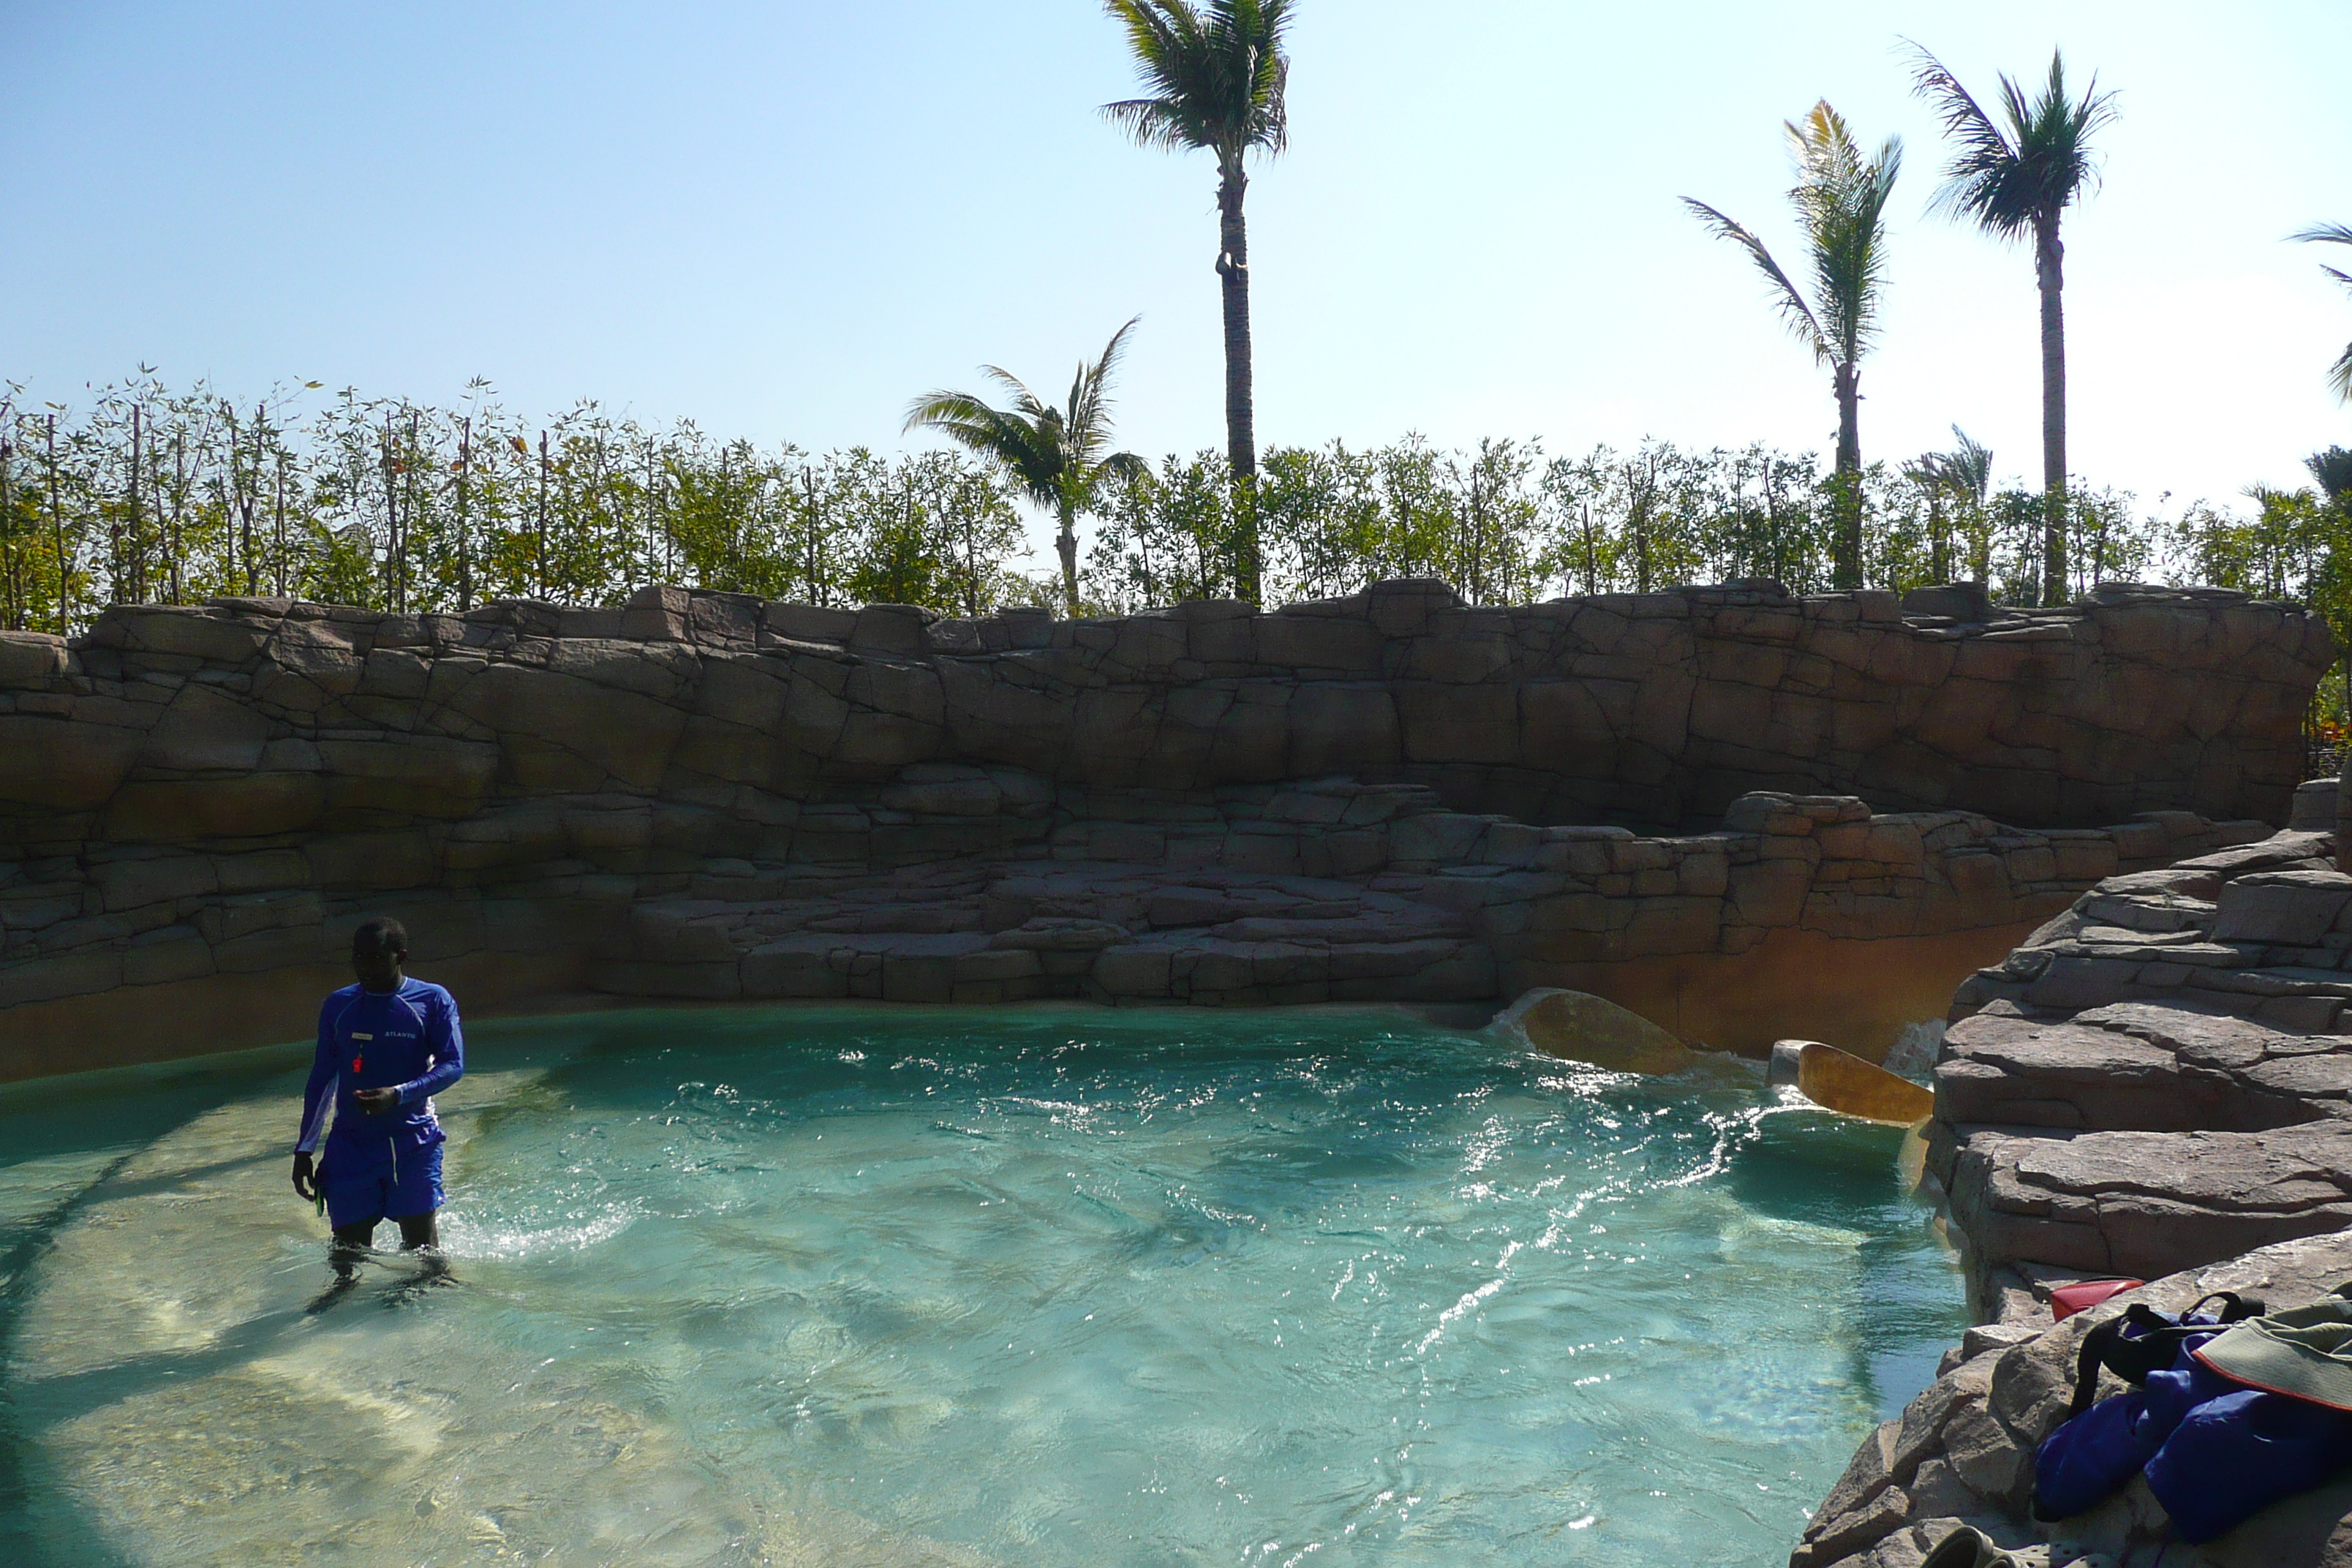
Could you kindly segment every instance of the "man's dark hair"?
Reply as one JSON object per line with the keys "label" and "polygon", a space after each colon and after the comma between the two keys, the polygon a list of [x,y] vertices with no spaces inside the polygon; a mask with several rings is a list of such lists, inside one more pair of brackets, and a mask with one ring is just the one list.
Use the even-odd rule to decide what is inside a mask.
{"label": "man's dark hair", "polygon": [[386,917],[373,917],[360,923],[353,932],[352,946],[354,953],[359,955],[405,954],[408,950],[408,935],[401,921]]}

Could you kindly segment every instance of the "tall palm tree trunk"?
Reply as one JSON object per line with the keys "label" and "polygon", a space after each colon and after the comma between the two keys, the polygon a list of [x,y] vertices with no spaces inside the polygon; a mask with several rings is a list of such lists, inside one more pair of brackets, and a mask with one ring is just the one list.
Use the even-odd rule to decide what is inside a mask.
{"label": "tall palm tree trunk", "polygon": [[1256,604],[1260,595],[1259,542],[1255,505],[1256,472],[1247,240],[1244,206],[1248,180],[1238,158],[1221,170],[1218,203],[1220,220],[1220,254],[1216,265],[1222,286],[1226,377],[1226,415],[1228,426],[1228,463],[1235,484],[1238,518],[1235,570],[1240,596]]}
{"label": "tall palm tree trunk", "polygon": [[1835,465],[1837,489],[1837,531],[1832,562],[1833,587],[1843,591],[1862,587],[1862,482],[1858,422],[1858,365],[1850,359],[1834,368],[1834,387],[1839,414],[1839,429]]}
{"label": "tall palm tree trunk", "polygon": [[1076,544],[1074,527],[1074,509],[1066,500],[1057,507],[1059,529],[1055,542],[1065,583],[1066,610],[1069,616],[1074,619],[1078,616],[1079,603],[1076,561]]}
{"label": "tall palm tree trunk", "polygon": [[2057,217],[2054,214],[2035,223],[2036,270],[2040,295],[2042,371],[2042,437],[2044,473],[2044,533],[2042,605],[2056,605],[2068,601],[2067,522],[2066,379],[2063,293],[2063,247]]}

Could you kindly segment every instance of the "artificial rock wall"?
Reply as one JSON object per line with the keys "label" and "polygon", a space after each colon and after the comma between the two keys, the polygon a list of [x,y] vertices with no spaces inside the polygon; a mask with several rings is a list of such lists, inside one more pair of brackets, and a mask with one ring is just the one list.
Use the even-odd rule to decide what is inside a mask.
{"label": "artificial rock wall", "polygon": [[2315,618],[2232,595],[2115,588],[2072,610],[2000,616],[1959,590],[1791,599],[1768,584],[1473,610],[1442,584],[1410,582],[1270,614],[1211,603],[1111,621],[951,620],[894,605],[845,612],[656,589],[614,611],[503,603],[462,617],[396,616],[267,599],[109,611],[82,640],[0,635],[0,1077],[299,1037],[353,919],[384,908],[410,919],[423,972],[461,983],[475,1011],[605,996],[1275,1003],[1381,999],[1477,1003],[1535,983],[1598,989],[1707,1043],[1751,1049],[1794,1027],[1870,1048],[2094,881],[2251,837],[2283,817],[2302,763],[2297,721],[2333,647]]}

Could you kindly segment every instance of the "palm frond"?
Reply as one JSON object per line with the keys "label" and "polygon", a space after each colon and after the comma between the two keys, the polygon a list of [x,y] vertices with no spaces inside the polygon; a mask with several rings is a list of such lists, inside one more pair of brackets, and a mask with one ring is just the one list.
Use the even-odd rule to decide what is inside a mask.
{"label": "palm frond", "polygon": [[[2352,405],[2352,343],[2348,345],[2326,374],[2327,384],[2339,400]],[[2336,223],[2318,225],[2290,237],[2296,241],[2352,245],[2352,225]],[[2352,291],[2352,274],[2324,263],[2321,269]]]}
{"label": "palm frond", "polygon": [[1139,146],[1159,151],[1182,151],[1207,145],[1210,133],[1197,122],[1184,116],[1176,106],[1163,100],[1146,99],[1118,101],[1103,105],[1101,113],[1126,131]]}
{"label": "palm frond", "polygon": [[1758,237],[1716,208],[1687,196],[1683,201],[1711,231],[1740,247],[1776,289],[1773,302],[1790,331],[1824,363],[1834,363],[1833,349],[1809,303]]}
{"label": "palm frond", "polygon": [[2021,156],[2021,175],[2027,200],[2036,210],[2052,216],[2097,187],[2100,178],[2091,145],[2092,137],[2116,119],[2115,94],[2099,92],[2095,75],[2079,100],[2068,98],[2062,55],[2054,50],[2041,98],[2028,101],[2021,91],[2003,78],[2004,97]]}
{"label": "palm frond", "polygon": [[1099,358],[1079,365],[1066,409],[1045,404],[1024,382],[1000,366],[982,366],[983,373],[1012,394],[1012,407],[1000,409],[971,392],[939,391],[916,399],[908,407],[904,430],[933,429],[972,452],[1000,463],[1034,501],[1045,508],[1076,511],[1090,507],[1102,468],[1095,457],[1109,441],[1109,382],[1139,316],[1115,332]]}
{"label": "palm frond", "polygon": [[2068,95],[2062,56],[2054,50],[2044,87],[2037,98],[2007,74],[1999,77],[1999,121],[1935,56],[1915,42],[1905,40],[1913,62],[1914,90],[1935,108],[1952,149],[1944,181],[1931,199],[1929,210],[1969,221],[2000,238],[2021,238],[2097,186],[2097,172],[2091,142],[2116,115],[2115,94],[2098,90],[2095,76],[2079,99]]}
{"label": "palm frond", "polygon": [[1082,458],[1088,461],[1109,440],[1110,380],[1124,354],[1128,339],[1141,319],[1139,315],[1129,320],[1113,334],[1099,356],[1090,364],[1081,363],[1070,394],[1068,422],[1071,444]]}
{"label": "palm frond", "polygon": [[1948,468],[1954,478],[1965,485],[1967,493],[1978,503],[1982,504],[1989,496],[1991,478],[1993,455],[1990,449],[1971,437],[1954,423],[1950,427],[1958,444],[1956,450],[1947,457]]}
{"label": "palm frond", "polygon": [[1108,455],[1097,462],[1072,470],[1072,499],[1074,511],[1090,511],[1098,508],[1104,488],[1113,482],[1128,486],[1151,478],[1149,463],[1132,452],[1120,452]]}
{"label": "palm frond", "polygon": [[1817,103],[1803,121],[1785,125],[1800,181],[1790,195],[1805,225],[1813,273],[1815,308],[1822,331],[1836,350],[1835,359],[1852,363],[1874,342],[1885,268],[1885,216],[1901,164],[1900,139],[1889,138],[1872,159],[1864,159],[1843,119],[1825,100]]}
{"label": "palm frond", "polygon": [[1018,376],[995,364],[985,364],[980,367],[982,374],[1010,395],[1013,409],[1022,416],[1034,421],[1054,412]]}
{"label": "palm frond", "polygon": [[[2294,240],[2305,242],[2336,243],[2352,246],[2352,226],[2337,224],[2317,226],[2290,237]],[[2323,263],[2321,269],[2348,289],[2352,289],[2352,274]]]}
{"label": "palm frond", "polygon": [[971,394],[940,389],[910,401],[901,433],[911,433],[919,428],[978,426],[988,422],[999,413]]}
{"label": "palm frond", "polygon": [[2030,223],[2024,215],[2011,211],[2005,194],[2005,173],[2016,161],[2017,147],[1972,95],[1937,57],[1915,41],[1904,40],[1913,60],[1914,93],[1928,100],[1955,150],[1946,170],[1946,180],[1930,199],[1929,211],[1969,219],[2006,237],[2023,232]]}
{"label": "palm frond", "polygon": [[970,394],[941,390],[915,400],[909,406],[905,429],[932,428],[977,455],[999,462],[1033,500],[1048,506],[1056,498],[1064,462],[1051,430],[993,406]]}
{"label": "palm frond", "polygon": [[1288,66],[1282,46],[1291,19],[1292,0],[1106,0],[1105,11],[1123,26],[1146,96],[1103,105],[1103,113],[1145,146],[1170,149],[1199,148],[1215,152],[1223,163],[1236,163],[1249,148],[1282,152],[1287,142],[1286,89]]}
{"label": "palm frond", "polygon": [[1235,24],[1232,31],[1237,44],[1246,43],[1246,53],[1237,47],[1234,52],[1237,62],[1245,60],[1246,94],[1256,108],[1255,144],[1270,153],[1285,152],[1288,143],[1287,100],[1288,58],[1283,46],[1292,17],[1292,0],[1239,0],[1231,7]]}

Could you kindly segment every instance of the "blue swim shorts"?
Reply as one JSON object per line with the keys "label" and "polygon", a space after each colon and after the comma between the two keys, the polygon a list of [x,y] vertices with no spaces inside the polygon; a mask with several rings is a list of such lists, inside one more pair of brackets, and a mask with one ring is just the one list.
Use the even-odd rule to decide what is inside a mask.
{"label": "blue swim shorts", "polygon": [[373,1219],[398,1220],[434,1213],[446,1202],[442,1176],[444,1145],[441,1141],[396,1152],[389,1140],[364,1145],[330,1142],[318,1175],[325,1193],[331,1224],[336,1227]]}

